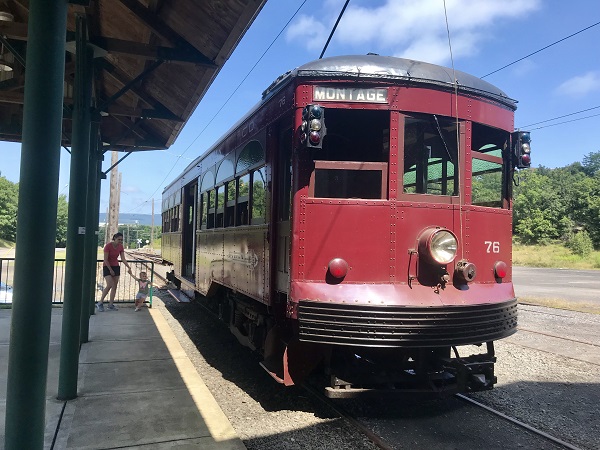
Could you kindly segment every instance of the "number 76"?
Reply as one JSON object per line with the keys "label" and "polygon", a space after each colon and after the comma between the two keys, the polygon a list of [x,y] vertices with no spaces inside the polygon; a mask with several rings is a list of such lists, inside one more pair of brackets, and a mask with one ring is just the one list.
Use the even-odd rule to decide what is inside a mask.
{"label": "number 76", "polygon": [[499,253],[500,251],[500,243],[497,241],[484,241],[484,243],[487,247],[487,253]]}

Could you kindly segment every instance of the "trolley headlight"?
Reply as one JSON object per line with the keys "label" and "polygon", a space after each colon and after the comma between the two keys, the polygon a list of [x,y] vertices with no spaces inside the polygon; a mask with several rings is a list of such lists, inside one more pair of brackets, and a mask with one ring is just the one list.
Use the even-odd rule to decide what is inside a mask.
{"label": "trolley headlight", "polygon": [[455,235],[447,229],[437,227],[426,230],[419,238],[419,254],[434,263],[445,265],[451,263],[456,256],[458,245]]}

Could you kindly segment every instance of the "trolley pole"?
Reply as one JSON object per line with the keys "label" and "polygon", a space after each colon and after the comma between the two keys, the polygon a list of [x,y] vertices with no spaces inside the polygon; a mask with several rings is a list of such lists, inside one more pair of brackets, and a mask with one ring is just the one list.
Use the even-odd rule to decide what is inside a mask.
{"label": "trolley pole", "polygon": [[56,223],[62,120],[66,30],[67,0],[30,0],[26,62],[22,149],[20,174],[13,302],[9,354],[5,430],[5,450],[42,449],[44,445],[46,393],[55,251]]}
{"label": "trolley pole", "polygon": [[91,110],[91,101],[93,49],[87,45],[86,18],[78,14],[76,18],[76,71],[75,78],[72,145],[69,194],[69,215],[67,231],[67,251],[65,267],[65,291],[63,311],[58,397],[59,400],[69,400],[77,397],[77,385],[80,343],[80,330],[82,303],[86,300],[82,298],[83,288],[82,280],[84,273],[84,256],[86,228],[86,209],[90,147]]}

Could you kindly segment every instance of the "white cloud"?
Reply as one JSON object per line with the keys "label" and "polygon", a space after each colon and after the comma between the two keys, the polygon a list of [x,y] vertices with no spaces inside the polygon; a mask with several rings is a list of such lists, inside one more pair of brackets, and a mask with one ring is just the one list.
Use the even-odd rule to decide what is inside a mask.
{"label": "white cloud", "polygon": [[564,82],[556,88],[556,93],[563,95],[575,97],[581,97],[586,95],[595,91],[600,91],[600,72],[587,72],[585,74],[571,78]]}
{"label": "white cloud", "polygon": [[328,32],[324,25],[316,20],[312,17],[301,15],[296,21],[291,24],[286,33],[286,38],[288,42],[295,41],[303,43],[308,50],[316,50],[322,48],[328,36]]}
{"label": "white cloud", "polygon": [[[439,0],[384,0],[372,7],[373,2],[362,2],[350,3],[333,38],[338,45],[352,48],[367,47],[378,53],[411,58],[440,64],[449,62],[450,58],[443,2]],[[529,14],[540,6],[540,0],[446,0],[446,5],[453,53],[454,57],[474,55],[478,52],[480,43],[484,40],[493,38],[494,26],[501,20],[522,17],[527,18]],[[315,12],[315,16],[302,16],[292,24],[286,35],[288,42],[301,38],[298,42],[303,42],[308,49],[313,50],[322,48],[339,13],[341,2],[328,2],[322,11]]]}
{"label": "white cloud", "polygon": [[139,186],[131,185],[126,185],[121,187],[121,193],[128,194],[136,194],[142,192]]}
{"label": "white cloud", "polygon": [[519,77],[523,77],[527,76],[533,72],[538,66],[532,59],[528,58],[521,61],[519,61],[516,65],[512,66],[512,73]]}

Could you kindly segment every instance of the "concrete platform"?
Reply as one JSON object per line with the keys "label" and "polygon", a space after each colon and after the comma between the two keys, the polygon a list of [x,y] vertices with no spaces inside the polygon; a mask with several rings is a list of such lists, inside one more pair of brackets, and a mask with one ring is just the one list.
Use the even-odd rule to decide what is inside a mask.
{"label": "concrete platform", "polygon": [[[159,304],[154,308],[135,312],[132,307],[120,306],[119,311],[108,311],[94,315],[90,321],[90,342],[83,345],[80,355],[78,390],[79,398],[66,402],[57,400],[62,314],[62,309],[53,308],[52,315],[47,391],[45,443],[44,449],[111,449],[115,448],[178,449],[241,450],[245,447],[198,374],[166,322]],[[10,316],[11,310],[1,309],[0,314],[0,450],[4,447]]]}

